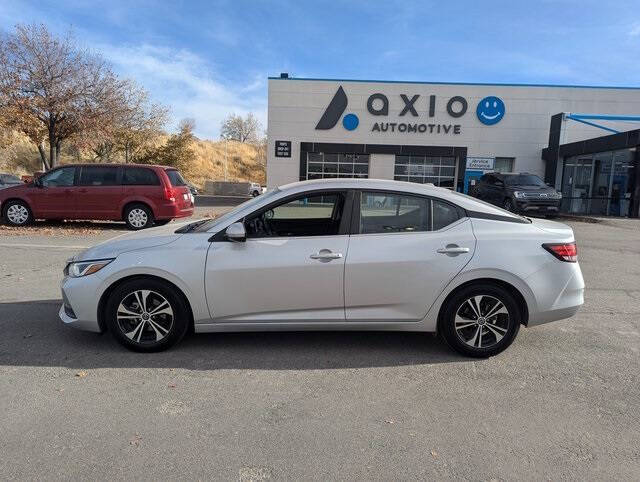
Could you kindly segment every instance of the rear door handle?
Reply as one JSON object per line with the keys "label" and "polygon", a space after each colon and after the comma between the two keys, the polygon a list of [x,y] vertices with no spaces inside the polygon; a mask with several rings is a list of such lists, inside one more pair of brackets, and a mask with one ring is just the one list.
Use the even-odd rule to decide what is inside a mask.
{"label": "rear door handle", "polygon": [[448,244],[445,248],[441,248],[437,250],[437,253],[444,254],[460,254],[467,253],[471,250],[470,249],[465,247],[461,247],[457,245],[453,244]]}
{"label": "rear door handle", "polygon": [[329,250],[325,249],[323,249],[317,253],[309,255],[311,259],[324,261],[328,261],[336,259],[340,259],[343,257],[342,253],[334,253]]}

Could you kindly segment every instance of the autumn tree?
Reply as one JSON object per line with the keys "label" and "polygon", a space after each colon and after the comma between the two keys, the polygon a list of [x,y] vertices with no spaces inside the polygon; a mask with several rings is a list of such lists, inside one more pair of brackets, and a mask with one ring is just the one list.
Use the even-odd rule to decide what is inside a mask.
{"label": "autumn tree", "polygon": [[189,171],[195,156],[193,149],[195,122],[193,119],[183,119],[178,126],[178,133],[174,134],[169,137],[164,145],[147,150],[144,155],[140,156],[139,162],[151,164],[165,165],[175,167],[184,173]]}
{"label": "autumn tree", "polygon": [[260,123],[255,116],[250,112],[244,119],[241,115],[231,114],[222,122],[220,133],[222,139],[235,140],[241,142],[256,142],[261,128]]}
{"label": "autumn tree", "polygon": [[17,25],[14,32],[3,36],[0,40],[0,109],[11,127],[24,133],[37,145],[43,165],[48,169],[56,167],[62,144],[70,139],[83,136],[90,132],[97,135],[109,132],[114,120],[122,118],[128,112],[127,93],[131,87],[131,82],[118,79],[102,57],[78,46],[70,34],[62,38],[56,37],[43,25]]}
{"label": "autumn tree", "polygon": [[150,102],[148,92],[132,83],[125,92],[126,109],[121,114],[119,118],[113,119],[111,129],[98,142],[94,142],[92,149],[98,160],[110,161],[115,154],[121,154],[124,162],[134,162],[140,157],[151,140],[155,138],[165,125],[167,120],[168,111],[165,107]]}

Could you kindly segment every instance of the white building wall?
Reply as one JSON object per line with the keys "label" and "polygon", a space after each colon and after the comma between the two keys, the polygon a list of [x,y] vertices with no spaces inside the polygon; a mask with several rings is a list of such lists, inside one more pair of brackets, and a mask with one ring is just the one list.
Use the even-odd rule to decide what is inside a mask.
{"label": "white building wall", "polygon": [[[467,147],[467,156],[512,157],[516,158],[514,170],[544,174],[544,163],[541,159],[541,150],[548,145],[550,117],[560,112],[640,115],[640,89],[442,84],[284,79],[270,79],[268,93],[268,139],[267,184],[271,187],[299,180],[300,142],[354,143],[359,144],[387,144]],[[347,94],[348,104],[344,114],[353,113],[359,117],[359,127],[352,131],[345,130],[341,121],[331,130],[318,130],[314,128],[340,85]],[[460,124],[461,134],[448,134],[371,132],[374,122]],[[491,126],[484,125],[477,119],[476,110],[477,103],[486,96],[496,96],[502,99],[506,108],[506,113],[500,122]],[[562,143],[606,135],[606,131],[568,120],[563,128]],[[394,155],[372,155],[369,177],[393,178]],[[373,93],[383,93],[389,100],[389,116],[374,116],[367,111],[367,99]],[[451,117],[446,110],[447,101],[454,96],[462,96],[469,102],[466,114],[458,118]],[[404,105],[399,94],[405,94],[410,98],[416,94],[421,95],[415,104],[419,116],[398,116]],[[274,140],[292,141],[291,158],[275,158]],[[435,117],[428,117],[429,95],[436,95]],[[616,128],[626,130],[636,127],[627,123],[617,123]]]}

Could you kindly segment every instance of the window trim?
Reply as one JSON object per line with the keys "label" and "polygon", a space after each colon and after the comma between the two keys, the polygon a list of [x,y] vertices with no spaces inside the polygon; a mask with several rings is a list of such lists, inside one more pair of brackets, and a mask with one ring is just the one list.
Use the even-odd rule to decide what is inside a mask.
{"label": "window trim", "polygon": [[[434,233],[441,232],[450,228],[465,218],[469,217],[466,210],[455,204],[447,200],[434,196],[427,195],[402,191],[379,189],[369,189],[363,188],[354,190],[355,192],[353,206],[353,210],[351,218],[350,235],[368,236],[373,235],[377,236],[382,235],[412,235],[428,233]],[[411,231],[380,233],[360,233],[360,217],[361,197],[363,192],[387,194],[422,198],[429,201],[430,218],[429,222],[430,226],[428,231]],[[459,217],[457,221],[446,226],[438,230],[433,230],[433,200],[448,204],[456,209]]]}

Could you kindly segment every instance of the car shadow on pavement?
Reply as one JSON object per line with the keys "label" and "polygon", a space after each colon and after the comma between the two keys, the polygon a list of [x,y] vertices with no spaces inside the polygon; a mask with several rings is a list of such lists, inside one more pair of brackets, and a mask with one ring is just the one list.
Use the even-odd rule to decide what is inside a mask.
{"label": "car shadow on pavement", "polygon": [[451,350],[433,334],[401,332],[281,332],[190,334],[177,346],[165,352],[146,354],[132,353],[121,346],[108,334],[98,334],[79,331],[63,325],[57,314],[60,304],[60,299],[0,303],[0,329],[3,334],[0,344],[0,366],[59,366],[77,369],[106,368],[181,368],[194,370],[241,369],[297,370],[374,367],[430,364],[469,361]]}

